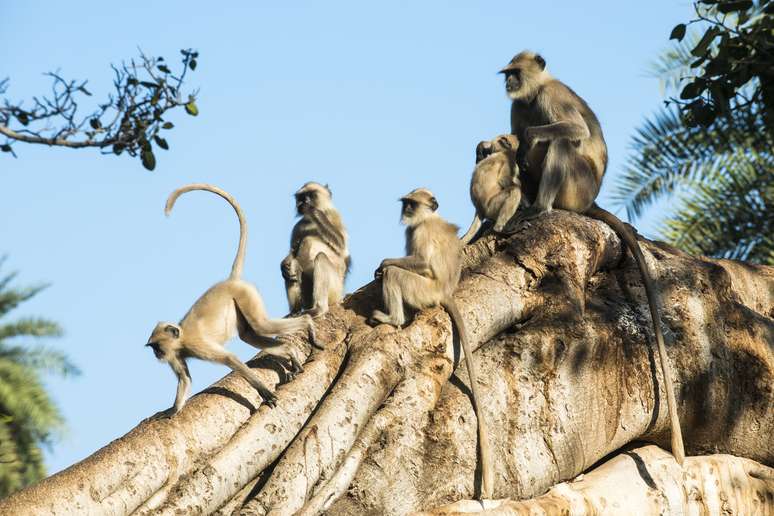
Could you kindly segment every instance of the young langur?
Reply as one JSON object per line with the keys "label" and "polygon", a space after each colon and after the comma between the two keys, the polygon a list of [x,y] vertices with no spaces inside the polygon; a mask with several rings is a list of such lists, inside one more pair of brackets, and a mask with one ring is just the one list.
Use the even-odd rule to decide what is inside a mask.
{"label": "young langur", "polygon": [[518,138],[514,135],[505,135],[491,141],[479,143],[476,150],[476,164],[470,184],[470,196],[476,211],[474,218],[467,232],[461,239],[462,244],[469,244],[479,232],[484,220],[494,221],[493,231],[502,232],[506,224],[514,215],[519,206],[522,197],[518,166],[516,162],[516,153],[519,146]]}
{"label": "young langur", "polygon": [[[190,184],[173,191],[166,202],[165,213],[169,215],[178,197],[184,193],[194,190],[204,190],[217,194],[231,204],[239,219],[240,233],[238,249],[229,278],[214,285],[203,294],[192,306],[179,324],[161,322],[156,325],[146,345],[151,347],[157,359],[168,363],[179,380],[174,404],[170,409],[157,413],[154,417],[169,417],[179,412],[184,405],[188,396],[191,380],[186,362],[187,358],[197,358],[223,364],[238,372],[259,392],[265,403],[271,407],[275,407],[277,398],[260,380],[255,373],[224,347],[225,343],[237,334],[245,342],[260,349],[281,346],[280,342],[270,337],[304,330],[308,332],[311,340],[315,343],[313,321],[309,315],[285,319],[269,319],[260,295],[253,285],[240,279],[242,273],[247,239],[247,226],[242,210],[232,196],[217,187],[206,184]],[[289,352],[286,358],[296,369],[301,367],[294,355]]]}
{"label": "young langur", "polygon": [[402,198],[401,222],[406,226],[406,256],[402,258],[384,259],[375,273],[375,277],[381,277],[384,303],[387,313],[375,310],[371,316],[374,321],[400,327],[405,323],[404,303],[418,310],[440,305],[446,309],[456,327],[464,350],[474,406],[478,421],[478,433],[482,462],[481,498],[491,498],[494,480],[488,431],[480,404],[481,397],[478,391],[475,360],[470,348],[469,335],[453,297],[461,275],[461,255],[462,245],[457,236],[457,227],[442,219],[436,212],[439,203],[428,189],[418,188]]}
{"label": "young langur", "polygon": [[641,273],[650,309],[667,396],[667,403],[671,426],[672,451],[678,463],[682,464],[685,455],[672,378],[659,321],[658,300],[654,283],[632,228],[595,203],[607,165],[607,149],[599,121],[586,102],[567,86],[554,78],[545,70],[546,62],[541,56],[532,52],[525,51],[516,55],[501,72],[505,75],[505,86],[507,94],[512,101],[511,114],[511,132],[522,144],[517,151],[517,159],[522,171],[524,193],[532,204],[507,225],[505,232],[511,231],[519,222],[557,208],[583,214],[606,223],[613,228],[632,253]]}
{"label": "young langur", "polygon": [[344,280],[349,268],[350,260],[347,244],[348,237],[340,215],[332,203],[332,195],[329,187],[313,182],[308,182],[295,193],[296,213],[301,217],[292,230],[289,255],[281,262],[282,275],[284,279],[289,307],[292,314],[306,309],[314,318],[327,312],[329,305],[338,303],[343,296]]}

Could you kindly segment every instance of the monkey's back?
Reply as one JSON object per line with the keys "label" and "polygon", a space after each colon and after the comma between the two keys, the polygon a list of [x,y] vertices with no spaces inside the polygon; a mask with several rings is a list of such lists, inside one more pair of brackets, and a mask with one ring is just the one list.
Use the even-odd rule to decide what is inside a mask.
{"label": "monkey's back", "polygon": [[341,232],[344,242],[344,249],[340,252],[332,248],[319,237],[319,229],[316,223],[307,216],[302,216],[293,228],[291,238],[291,248],[296,250],[295,255],[306,271],[319,253],[324,253],[342,276],[347,270],[346,259],[349,254],[347,246],[348,236],[337,210],[326,210],[326,214],[337,227],[341,228]]}
{"label": "monkey's back", "polygon": [[217,340],[223,342],[230,339],[236,335],[237,320],[236,307],[236,297],[240,291],[248,289],[254,291],[254,300],[260,304],[260,309],[265,310],[256,288],[251,284],[242,280],[229,279],[215,284],[206,291],[192,306],[181,321],[180,324],[185,334],[192,335],[199,335],[203,338]]}
{"label": "monkey's back", "polygon": [[443,289],[442,297],[449,297],[455,291],[460,278],[462,245],[457,235],[459,227],[446,221],[439,216],[433,216],[428,218],[416,227],[408,240],[409,244],[408,254],[422,256],[427,262],[434,278]]}
{"label": "monkey's back", "polygon": [[477,164],[471,179],[470,190],[470,196],[477,213],[485,218],[493,220],[497,218],[499,206],[493,206],[489,203],[495,195],[514,185],[513,165],[511,156],[504,152],[497,152],[488,156]]}
{"label": "monkey's back", "polygon": [[[608,157],[606,145],[599,120],[586,101],[560,80],[553,78],[540,88],[534,100],[530,102],[513,101],[511,111],[511,123],[512,133],[522,141],[526,141],[525,132],[528,127],[547,125],[563,118],[566,113],[573,108],[577,110],[583,119],[589,131],[589,137],[579,142],[578,153],[586,157],[593,163],[597,177],[600,182],[606,170]],[[542,142],[529,150],[526,145],[521,145],[517,151],[518,163],[528,170],[536,166],[541,168],[547,146]],[[527,152],[531,150],[530,154],[527,160]]]}

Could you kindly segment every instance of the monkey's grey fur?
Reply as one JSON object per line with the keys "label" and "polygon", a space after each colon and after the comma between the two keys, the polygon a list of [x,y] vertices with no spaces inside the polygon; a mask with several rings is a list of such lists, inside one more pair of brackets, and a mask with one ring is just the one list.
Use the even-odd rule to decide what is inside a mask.
{"label": "monkey's grey fur", "polygon": [[332,203],[330,189],[326,186],[309,181],[295,193],[297,214],[301,217],[292,230],[289,253],[280,265],[285,284],[290,313],[297,313],[305,309],[313,318],[328,312],[329,305],[338,303],[343,296],[344,282],[350,263],[348,248],[348,237],[340,215]]}
{"label": "monkey's grey fur", "polygon": [[[189,393],[191,380],[186,362],[187,358],[197,358],[223,364],[240,373],[259,393],[268,406],[276,406],[276,397],[259,379],[256,374],[223,346],[229,340],[238,334],[241,340],[257,348],[264,348],[281,346],[280,342],[270,337],[306,330],[314,343],[314,328],[312,319],[309,315],[285,319],[268,319],[261,295],[253,285],[240,279],[243,267],[247,237],[247,226],[242,210],[232,196],[215,186],[200,183],[187,185],[172,192],[166,203],[165,212],[168,216],[178,197],[184,193],[194,190],[205,190],[217,194],[230,203],[237,215],[240,225],[240,236],[238,249],[229,278],[214,285],[197,300],[179,323],[159,322],[154,329],[146,345],[152,348],[156,358],[169,364],[179,380],[174,404],[170,409],[157,413],[154,417],[169,417],[179,412],[184,405]],[[272,353],[273,357],[286,359],[297,370],[301,365],[292,353],[276,355]]]}
{"label": "monkey's grey fur", "polygon": [[476,371],[476,363],[470,348],[469,335],[453,297],[461,276],[461,255],[462,245],[457,236],[457,227],[447,222],[436,213],[438,204],[432,192],[419,187],[402,198],[401,222],[406,225],[406,256],[402,258],[384,259],[374,275],[382,279],[383,299],[387,313],[377,310],[371,315],[374,321],[400,327],[405,323],[404,303],[418,309],[441,305],[446,309],[456,327],[465,355],[475,411],[478,419],[478,432],[482,463],[481,498],[491,498],[494,479],[488,428],[481,408]]}
{"label": "monkey's grey fur", "polygon": [[545,70],[547,62],[534,52],[525,51],[516,55],[504,69],[506,93],[512,99],[511,116],[511,132],[521,143],[517,153],[524,193],[532,205],[521,212],[504,228],[506,233],[515,229],[519,222],[556,208],[577,212],[602,221],[611,226],[631,251],[640,270],[648,301],[663,374],[671,426],[672,452],[679,464],[683,463],[685,455],[682,435],[675,398],[671,372],[661,330],[656,288],[633,229],[595,203],[607,165],[607,149],[599,121],[586,102],[567,86],[554,78]]}
{"label": "monkey's grey fur", "polygon": [[515,135],[503,135],[491,141],[480,142],[476,151],[476,166],[470,182],[470,196],[476,212],[469,229],[461,239],[463,244],[469,244],[479,232],[483,221],[487,220],[495,222],[492,228],[495,232],[501,232],[516,212],[522,199],[522,194],[516,155],[520,143]]}

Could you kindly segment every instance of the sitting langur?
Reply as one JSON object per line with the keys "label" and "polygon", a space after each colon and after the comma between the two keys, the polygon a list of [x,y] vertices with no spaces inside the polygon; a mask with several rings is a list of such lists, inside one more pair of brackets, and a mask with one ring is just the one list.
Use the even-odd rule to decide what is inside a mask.
{"label": "sitting langur", "polygon": [[309,182],[302,186],[295,194],[297,214],[301,217],[292,230],[289,254],[281,263],[282,274],[285,281],[287,297],[291,313],[298,313],[303,309],[315,317],[326,313],[330,304],[337,304],[343,296],[344,282],[350,263],[347,241],[348,237],[340,215],[332,203],[330,188],[317,183]]}
{"label": "sitting langur", "polygon": [[[168,216],[180,194],[195,190],[204,190],[212,192],[224,198],[235,209],[240,225],[240,236],[238,249],[229,278],[214,285],[195,302],[179,324],[161,322],[156,325],[146,345],[152,348],[156,358],[168,363],[179,379],[174,405],[169,409],[159,413],[154,417],[169,417],[180,411],[187,399],[191,380],[185,359],[194,358],[221,363],[240,373],[259,393],[267,405],[275,407],[277,398],[260,380],[255,373],[224,347],[225,343],[237,334],[244,342],[259,348],[275,347],[281,344],[270,337],[306,330],[314,343],[314,330],[312,318],[307,315],[295,318],[281,319],[268,319],[261,296],[253,285],[240,279],[243,267],[247,237],[247,226],[242,210],[232,196],[219,188],[206,184],[190,184],[174,191],[167,200],[165,212]],[[301,367],[293,354],[286,357],[296,367]]]}
{"label": "sitting langur", "polygon": [[683,440],[676,405],[671,373],[662,336],[655,286],[633,230],[614,215],[598,206],[595,202],[607,165],[607,148],[598,119],[583,99],[563,83],[555,79],[545,70],[547,62],[539,55],[527,51],[517,54],[503,70],[507,94],[512,99],[511,118],[511,132],[518,137],[521,144],[517,151],[518,163],[522,170],[522,182],[526,183],[524,193],[532,204],[515,218],[505,231],[511,231],[518,222],[558,208],[583,214],[607,223],[616,232],[633,254],[641,273],[650,309],[664,379],[672,436],[672,451],[678,463],[682,464],[684,457]]}
{"label": "sitting langur", "polygon": [[476,211],[468,232],[460,239],[464,245],[470,243],[480,230],[483,221],[487,220],[495,222],[492,229],[496,232],[501,232],[516,212],[521,201],[522,196],[518,165],[516,163],[516,153],[519,146],[518,138],[513,135],[505,135],[488,142],[480,142],[476,150],[476,164],[470,185],[470,196]]}
{"label": "sitting langur", "polygon": [[446,309],[456,327],[464,350],[473,398],[474,407],[478,420],[479,443],[482,460],[481,498],[491,498],[494,481],[488,432],[481,408],[477,383],[475,359],[471,352],[467,330],[453,297],[461,275],[461,255],[462,245],[457,236],[457,227],[442,219],[436,212],[438,204],[430,190],[421,188],[413,191],[401,199],[402,203],[401,222],[406,225],[406,258],[384,259],[374,275],[382,279],[383,299],[387,312],[374,311],[371,318],[378,322],[400,327],[405,323],[404,303],[418,310],[440,305]]}

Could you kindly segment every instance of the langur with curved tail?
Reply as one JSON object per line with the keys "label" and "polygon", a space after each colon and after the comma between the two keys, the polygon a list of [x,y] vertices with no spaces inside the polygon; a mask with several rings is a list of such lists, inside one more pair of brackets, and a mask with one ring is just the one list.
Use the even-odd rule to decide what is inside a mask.
{"label": "langur with curved tail", "polygon": [[505,90],[512,101],[511,114],[511,131],[522,143],[517,152],[517,159],[522,172],[525,193],[532,205],[522,211],[504,228],[506,233],[513,231],[520,222],[557,208],[583,214],[606,223],[616,232],[632,253],[640,271],[646,292],[663,374],[671,429],[672,452],[678,463],[683,464],[685,454],[670,367],[661,330],[656,288],[633,229],[615,216],[595,203],[607,165],[607,148],[599,121],[586,102],[571,89],[546,71],[546,61],[539,55],[527,50],[516,55],[501,72],[505,77]]}
{"label": "langur with curved tail", "polygon": [[296,211],[300,218],[292,230],[289,255],[281,262],[282,275],[285,281],[286,291],[290,311],[294,314],[304,310],[312,316],[317,317],[326,313],[330,304],[337,304],[343,298],[344,282],[350,263],[350,258],[347,243],[348,237],[340,215],[332,203],[332,195],[328,186],[313,182],[307,182],[295,194]]}
{"label": "langur with curved tail", "polygon": [[438,204],[431,191],[419,187],[402,198],[401,222],[406,225],[406,257],[383,260],[375,274],[377,278],[381,277],[383,296],[386,313],[378,310],[374,311],[371,317],[373,321],[399,327],[405,324],[404,303],[418,309],[422,309],[440,305],[446,309],[456,327],[464,352],[478,425],[478,433],[482,464],[481,498],[492,499],[494,477],[489,434],[481,404],[476,372],[476,363],[470,347],[469,334],[453,297],[461,275],[461,257],[462,245],[457,236],[457,227],[441,218],[436,212]]}
{"label": "langur with curved tail", "polygon": [[[284,319],[269,319],[261,297],[254,285],[241,279],[247,240],[247,225],[241,208],[230,194],[212,185],[199,183],[186,185],[174,191],[167,200],[165,212],[168,216],[178,197],[184,193],[194,190],[204,190],[217,194],[228,202],[236,212],[240,226],[240,235],[238,249],[229,278],[210,287],[192,306],[179,324],[161,322],[156,325],[146,345],[151,347],[157,359],[168,363],[179,380],[174,404],[171,408],[156,414],[153,418],[170,417],[181,410],[189,394],[191,379],[186,362],[187,358],[196,358],[222,364],[241,374],[259,393],[267,405],[274,408],[277,398],[260,380],[256,374],[233,354],[224,348],[224,344],[237,334],[245,342],[260,349],[283,346],[280,342],[270,337],[278,336],[304,330],[315,344],[313,320],[309,315]],[[289,361],[296,369],[302,366],[291,352],[287,356],[275,355]]]}
{"label": "langur with curved tail", "polygon": [[480,231],[483,221],[493,221],[492,231],[500,233],[515,214],[522,200],[522,193],[518,166],[516,162],[516,154],[520,143],[515,135],[503,135],[491,141],[480,142],[476,150],[476,164],[470,185],[470,196],[476,212],[469,229],[461,239],[463,244],[469,244]]}

